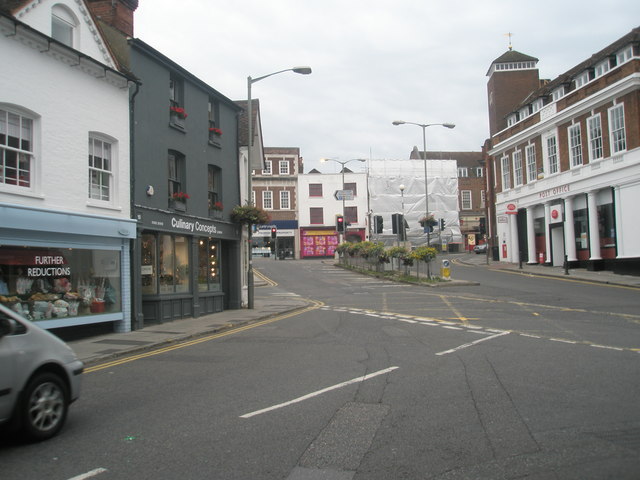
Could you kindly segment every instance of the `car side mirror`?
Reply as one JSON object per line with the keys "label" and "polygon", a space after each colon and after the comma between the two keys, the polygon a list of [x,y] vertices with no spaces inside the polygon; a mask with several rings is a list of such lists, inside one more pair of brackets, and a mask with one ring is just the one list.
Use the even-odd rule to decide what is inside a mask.
{"label": "car side mirror", "polygon": [[0,338],[12,334],[14,330],[14,325],[8,318],[4,317],[0,317]]}

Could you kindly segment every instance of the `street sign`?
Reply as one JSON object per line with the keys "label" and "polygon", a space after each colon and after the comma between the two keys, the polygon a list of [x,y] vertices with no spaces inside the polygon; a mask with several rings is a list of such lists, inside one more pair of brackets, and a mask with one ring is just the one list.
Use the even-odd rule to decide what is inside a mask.
{"label": "street sign", "polygon": [[334,194],[335,199],[340,201],[345,200],[353,200],[354,196],[353,195],[353,191],[351,190],[336,190]]}

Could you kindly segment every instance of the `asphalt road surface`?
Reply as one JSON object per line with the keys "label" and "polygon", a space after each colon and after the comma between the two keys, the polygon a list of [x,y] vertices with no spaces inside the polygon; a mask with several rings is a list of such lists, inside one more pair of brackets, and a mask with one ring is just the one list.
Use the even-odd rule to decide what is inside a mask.
{"label": "asphalt road surface", "polygon": [[40,444],[24,445],[5,437],[0,444],[1,479],[270,479],[304,480],[383,479],[638,479],[640,470],[640,316],[637,290],[490,271],[482,267],[453,266],[452,276],[481,282],[476,286],[427,288],[388,282],[336,268],[330,262],[256,260],[255,268],[272,282],[256,289],[256,296],[299,295],[310,300],[315,308],[299,315],[282,315],[269,322],[85,374],[82,397],[74,407],[61,436]]}

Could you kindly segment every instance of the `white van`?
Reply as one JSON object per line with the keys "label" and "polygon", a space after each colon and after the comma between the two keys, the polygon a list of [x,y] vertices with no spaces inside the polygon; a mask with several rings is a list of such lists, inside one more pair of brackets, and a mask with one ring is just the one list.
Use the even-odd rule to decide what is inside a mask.
{"label": "white van", "polygon": [[57,434],[65,423],[69,405],[79,397],[83,365],[69,346],[52,334],[0,304],[0,425],[8,424],[11,429],[16,428],[29,440],[45,440]]}

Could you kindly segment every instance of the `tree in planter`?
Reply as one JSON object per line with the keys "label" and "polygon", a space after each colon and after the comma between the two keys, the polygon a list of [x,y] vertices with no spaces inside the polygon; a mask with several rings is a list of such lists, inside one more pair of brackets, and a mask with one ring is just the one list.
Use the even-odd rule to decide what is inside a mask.
{"label": "tree in planter", "polygon": [[410,251],[404,247],[400,246],[396,246],[391,248],[387,251],[389,257],[393,259],[397,259],[398,263],[398,271],[400,268],[400,264],[405,265],[405,275],[409,274],[408,273],[408,267],[412,266],[414,261],[410,254]]}
{"label": "tree in planter", "polygon": [[420,246],[411,252],[410,257],[415,260],[421,261],[426,263],[427,267],[427,278],[429,279],[431,278],[430,265],[431,260],[435,258],[437,253],[436,249],[432,247],[424,246]]}

